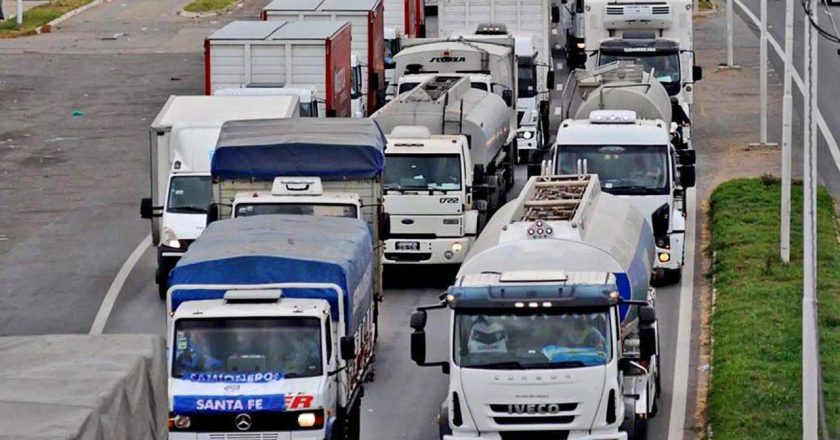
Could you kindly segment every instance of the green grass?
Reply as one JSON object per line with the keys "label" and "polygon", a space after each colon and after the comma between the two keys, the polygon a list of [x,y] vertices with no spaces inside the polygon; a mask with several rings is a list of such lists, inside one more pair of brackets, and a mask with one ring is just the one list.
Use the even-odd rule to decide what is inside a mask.
{"label": "green grass", "polygon": [[209,12],[223,10],[240,0],[195,0],[184,7],[184,10],[190,12]]}
{"label": "green grass", "polygon": [[22,26],[18,26],[15,17],[10,15],[7,20],[0,22],[0,38],[13,38],[22,36],[35,34],[35,29],[59,17],[72,10],[87,4],[94,0],[52,0],[47,4],[41,5],[28,10],[24,12],[24,18]]}
{"label": "green grass", "polygon": [[[717,295],[713,320],[713,368],[709,402],[709,417],[714,439],[793,439],[801,437],[801,305],[802,261],[801,233],[802,186],[794,184],[792,192],[791,263],[786,266],[779,261],[779,216],[780,184],[773,178],[731,180],[721,185],[712,195],[710,214],[712,237],[710,248],[716,255],[714,271]],[[829,430],[832,437],[840,438],[840,317],[840,245],[837,240],[832,200],[822,187],[818,195],[819,313],[825,404]]]}

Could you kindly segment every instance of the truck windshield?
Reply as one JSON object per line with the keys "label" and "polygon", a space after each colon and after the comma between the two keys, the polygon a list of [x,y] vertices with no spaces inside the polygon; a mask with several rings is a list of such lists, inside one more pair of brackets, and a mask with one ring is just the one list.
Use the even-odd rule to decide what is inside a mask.
{"label": "truck windshield", "polygon": [[442,190],[461,190],[461,164],[459,155],[401,155],[387,155],[383,180],[385,190]]}
{"label": "truck windshield", "polygon": [[[410,91],[416,87],[421,83],[417,82],[402,82],[399,87],[398,94],[401,94]],[[488,84],[484,82],[471,82],[471,88],[484,91],[488,91]]]}
{"label": "truck windshield", "polygon": [[536,81],[536,66],[531,63],[527,64],[518,64],[518,98],[530,98],[536,96],[537,92]]}
{"label": "truck windshield", "polygon": [[653,52],[648,53],[642,52],[631,52],[622,54],[610,53],[602,53],[599,58],[599,64],[603,65],[618,61],[631,61],[637,64],[641,64],[646,72],[654,71],[654,77],[660,82],[664,84],[675,84],[679,85],[681,78],[679,53],[666,54]]}
{"label": "truck windshield", "polygon": [[167,212],[172,213],[187,213],[206,214],[208,205],[211,203],[212,195],[211,179],[210,176],[176,176],[171,179],[167,204]]}
{"label": "truck windshield", "polygon": [[251,204],[239,204],[236,206],[235,217],[247,217],[261,215],[281,214],[302,215],[333,217],[358,218],[358,210],[356,205],[348,204],[318,204],[264,203],[253,203]]}
{"label": "truck windshield", "polygon": [[299,113],[300,117],[305,118],[314,117],[318,117],[318,110],[316,101],[309,102],[301,102],[299,108]]}
{"label": "truck windshield", "polygon": [[611,145],[609,146],[558,146],[557,169],[558,174],[577,174],[579,165],[585,167],[586,172],[598,175],[603,190],[609,193],[620,195],[651,195],[668,194],[668,186],[669,180],[667,146],[619,146]]}
{"label": "truck windshield", "polygon": [[574,368],[604,365],[611,359],[611,338],[608,312],[572,313],[554,312],[550,313],[494,312],[457,313],[455,322],[454,360],[462,368],[535,369],[562,368]]}
{"label": "truck windshield", "polygon": [[204,319],[183,319],[176,321],[174,337],[172,375],[176,378],[190,378],[196,375],[208,375],[262,373],[275,373],[287,378],[312,377],[322,375],[321,327],[320,320],[313,318],[208,318]]}

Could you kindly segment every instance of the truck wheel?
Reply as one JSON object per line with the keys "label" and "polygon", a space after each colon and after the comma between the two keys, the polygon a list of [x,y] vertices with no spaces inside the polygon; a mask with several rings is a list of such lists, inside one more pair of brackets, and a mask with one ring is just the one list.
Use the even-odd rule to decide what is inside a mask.
{"label": "truck wheel", "polygon": [[677,269],[663,269],[662,280],[663,285],[670,285],[678,283],[680,281],[682,272],[681,268]]}
{"label": "truck wheel", "polygon": [[448,408],[445,402],[441,406],[439,414],[437,419],[439,431],[439,436],[440,440],[443,440],[444,436],[452,434],[452,430],[449,425],[448,416]]}
{"label": "truck wheel", "polygon": [[161,279],[161,274],[160,276],[161,267],[157,267],[155,274],[155,280],[157,285],[159,297],[162,300],[166,300],[168,287],[168,280]]}
{"label": "truck wheel", "polygon": [[360,426],[361,424],[360,419],[361,411],[360,409],[361,403],[359,398],[356,403],[350,410],[348,414],[345,435],[346,440],[360,440]]}
{"label": "truck wheel", "polygon": [[648,419],[635,418],[632,440],[647,440],[648,436],[647,434],[648,428]]}
{"label": "truck wheel", "polygon": [[158,287],[158,291],[159,297],[160,299],[165,301],[167,297],[167,291],[168,289],[166,284],[158,284],[157,287]]}

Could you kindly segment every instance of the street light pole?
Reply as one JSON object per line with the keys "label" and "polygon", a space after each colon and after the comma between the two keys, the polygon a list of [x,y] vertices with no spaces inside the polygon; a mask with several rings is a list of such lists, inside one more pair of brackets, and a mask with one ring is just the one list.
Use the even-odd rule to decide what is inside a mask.
{"label": "street light pole", "polygon": [[767,120],[768,116],[768,50],[768,23],[767,0],[760,0],[760,76],[759,80],[760,94],[760,130],[759,143],[752,143],[749,147],[776,147],[777,143],[768,143],[768,138],[767,134],[768,128]]}
{"label": "street light pole", "polygon": [[740,69],[740,66],[734,65],[734,4],[733,0],[726,0],[726,18],[727,40],[727,62],[718,66],[718,69]]}
{"label": "street light pole", "polygon": [[[816,237],[817,225],[817,127],[816,121],[818,73],[817,69],[818,35],[811,22],[806,21],[806,67],[805,72],[806,80],[804,113],[805,118],[803,189],[803,279],[802,317],[802,439],[807,440],[817,440],[819,421],[819,381],[820,373],[817,322],[817,300],[816,283],[817,241]],[[809,12],[812,20],[818,20],[817,11],[819,0],[809,0]]]}
{"label": "street light pole", "polygon": [[23,0],[17,0],[17,24],[18,26],[22,25],[23,21]]}
{"label": "street light pole", "polygon": [[794,18],[794,0],[786,0],[785,18],[784,79],[782,143],[781,158],[782,167],[781,198],[781,223],[780,246],[780,256],[783,263],[790,263],[790,227],[791,205],[790,199],[791,195],[791,164],[792,120],[793,116],[792,107],[792,83],[793,59],[792,54],[794,38],[793,34],[794,30],[793,22]]}

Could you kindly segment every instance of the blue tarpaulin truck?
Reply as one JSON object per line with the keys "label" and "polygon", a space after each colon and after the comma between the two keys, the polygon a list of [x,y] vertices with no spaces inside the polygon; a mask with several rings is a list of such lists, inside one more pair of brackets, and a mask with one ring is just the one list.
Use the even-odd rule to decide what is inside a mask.
{"label": "blue tarpaulin truck", "polygon": [[294,439],[358,438],[362,383],[372,375],[376,320],[373,288],[374,258],[368,225],[360,219],[287,215],[266,215],[213,222],[190,248],[172,272],[167,305],[169,315],[167,335],[169,360],[170,438],[198,440],[217,434],[249,432]]}

